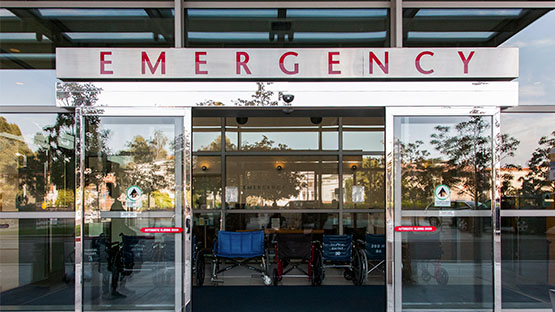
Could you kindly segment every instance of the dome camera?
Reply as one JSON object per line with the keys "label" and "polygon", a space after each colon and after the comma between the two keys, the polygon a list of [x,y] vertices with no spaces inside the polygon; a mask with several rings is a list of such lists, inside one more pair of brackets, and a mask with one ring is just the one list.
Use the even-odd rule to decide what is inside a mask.
{"label": "dome camera", "polygon": [[285,103],[291,103],[294,99],[294,95],[290,94],[283,94],[283,96],[282,97]]}

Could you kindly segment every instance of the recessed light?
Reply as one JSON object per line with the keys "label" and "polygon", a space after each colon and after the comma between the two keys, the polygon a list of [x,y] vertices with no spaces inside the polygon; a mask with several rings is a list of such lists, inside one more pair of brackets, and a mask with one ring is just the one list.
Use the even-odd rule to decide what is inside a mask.
{"label": "recessed light", "polygon": [[16,82],[16,85],[24,85],[24,82]]}

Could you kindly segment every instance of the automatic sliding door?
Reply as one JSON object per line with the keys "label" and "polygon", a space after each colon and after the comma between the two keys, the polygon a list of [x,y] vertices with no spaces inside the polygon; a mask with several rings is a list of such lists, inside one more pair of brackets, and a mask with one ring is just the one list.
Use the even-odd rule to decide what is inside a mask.
{"label": "automatic sliding door", "polygon": [[493,148],[491,116],[468,116],[394,116],[395,146],[395,202],[396,226],[395,241],[395,256],[397,299],[396,310],[451,310],[456,309],[493,310],[494,277],[493,270],[492,188]]}
{"label": "automatic sliding door", "polygon": [[178,146],[183,133],[183,117],[123,117],[85,116],[84,218],[83,231],[83,310],[176,310],[176,306],[181,310],[181,255],[182,233],[149,233],[146,228],[162,229],[182,226],[181,216],[182,198],[182,149]]}

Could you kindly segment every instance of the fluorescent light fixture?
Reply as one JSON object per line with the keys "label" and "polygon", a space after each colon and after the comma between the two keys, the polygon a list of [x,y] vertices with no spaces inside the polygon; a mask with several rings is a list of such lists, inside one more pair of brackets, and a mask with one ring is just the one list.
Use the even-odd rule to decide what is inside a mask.
{"label": "fluorescent light fixture", "polygon": [[258,18],[256,17],[265,18],[277,18],[278,13],[278,9],[187,9],[187,17],[233,17],[238,18],[243,17],[247,17]]}
{"label": "fluorescent light fixture", "polygon": [[[0,40],[13,41],[37,41],[37,34],[35,33],[0,33]],[[44,35],[42,35],[42,40],[45,41],[50,41],[50,39]]]}
{"label": "fluorescent light fixture", "polygon": [[[120,32],[116,33],[104,32],[97,33],[93,32],[66,32],[64,34],[73,40],[154,40],[154,34],[150,32]],[[163,40],[163,36],[158,35],[158,39]]]}
{"label": "fluorescent light fixture", "polygon": [[251,41],[269,41],[269,32],[189,32],[187,36],[188,40],[209,40],[230,41],[234,40]]}
{"label": "fluorescent light fixture", "polygon": [[457,16],[462,17],[466,16],[471,17],[478,17],[482,16],[497,17],[518,17],[523,10],[521,9],[419,9],[415,16],[418,17],[455,17]]}
{"label": "fluorescent light fixture", "polygon": [[323,40],[338,41],[361,40],[381,40],[385,39],[386,35],[385,31],[381,32],[324,32],[315,33],[307,32],[302,32],[294,33],[294,41],[303,40]]}
{"label": "fluorescent light fixture", "polygon": [[461,39],[488,39],[497,32],[412,32],[408,31],[408,39],[415,39],[438,40]]}
{"label": "fluorescent light fixture", "polygon": [[287,9],[286,17],[291,18],[345,18],[380,17],[387,17],[387,9]]}
{"label": "fluorescent light fixture", "polygon": [[148,17],[148,15],[144,9],[39,9],[41,16],[46,17]]}

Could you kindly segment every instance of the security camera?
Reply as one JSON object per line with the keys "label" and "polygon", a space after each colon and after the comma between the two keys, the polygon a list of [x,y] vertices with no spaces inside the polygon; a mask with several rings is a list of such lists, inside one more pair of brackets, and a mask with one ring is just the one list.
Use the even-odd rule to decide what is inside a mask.
{"label": "security camera", "polygon": [[284,102],[289,103],[291,103],[294,99],[294,95],[290,94],[283,94],[282,99],[283,97]]}

